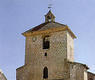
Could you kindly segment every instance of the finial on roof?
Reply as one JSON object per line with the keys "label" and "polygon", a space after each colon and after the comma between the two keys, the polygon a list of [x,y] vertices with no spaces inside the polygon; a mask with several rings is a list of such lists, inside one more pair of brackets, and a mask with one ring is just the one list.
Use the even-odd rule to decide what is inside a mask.
{"label": "finial on roof", "polygon": [[49,11],[45,16],[45,22],[55,22],[55,17],[51,11],[51,8]]}

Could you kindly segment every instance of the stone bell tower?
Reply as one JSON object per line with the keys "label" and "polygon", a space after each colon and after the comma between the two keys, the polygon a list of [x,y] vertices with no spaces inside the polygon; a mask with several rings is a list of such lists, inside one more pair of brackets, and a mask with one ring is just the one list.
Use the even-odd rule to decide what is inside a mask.
{"label": "stone bell tower", "polygon": [[[17,69],[17,80],[70,80],[70,65],[66,63],[68,62],[67,61],[71,64],[74,62],[74,38],[76,38],[76,37],[72,31],[71,31],[67,25],[61,24],[57,22],[55,22],[55,17],[51,11],[51,9],[45,16],[45,22],[23,33],[23,34],[26,38],[25,58],[25,65]],[[82,80],[84,80],[83,78]]]}

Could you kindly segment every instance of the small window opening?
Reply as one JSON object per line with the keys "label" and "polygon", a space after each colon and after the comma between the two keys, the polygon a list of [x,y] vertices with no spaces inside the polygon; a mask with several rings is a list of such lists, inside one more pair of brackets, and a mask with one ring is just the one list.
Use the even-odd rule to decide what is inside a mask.
{"label": "small window opening", "polygon": [[47,56],[47,53],[45,53],[45,56]]}
{"label": "small window opening", "polygon": [[49,36],[45,36],[43,39],[43,49],[49,49],[50,45]]}
{"label": "small window opening", "polygon": [[49,16],[47,16],[49,22],[51,22],[51,17]]}
{"label": "small window opening", "polygon": [[51,19],[51,17],[49,16],[46,17],[49,19]]}
{"label": "small window opening", "polygon": [[48,68],[46,66],[43,71],[43,78],[46,79],[48,78]]}

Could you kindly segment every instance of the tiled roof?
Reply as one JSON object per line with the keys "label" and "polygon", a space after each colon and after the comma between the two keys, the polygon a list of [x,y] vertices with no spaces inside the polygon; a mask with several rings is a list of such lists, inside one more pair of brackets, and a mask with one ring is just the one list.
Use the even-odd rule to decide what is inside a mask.
{"label": "tiled roof", "polygon": [[29,30],[23,33],[33,32],[35,31],[46,30],[52,28],[63,27],[67,26],[66,25],[58,23],[59,22],[47,22],[43,23]]}

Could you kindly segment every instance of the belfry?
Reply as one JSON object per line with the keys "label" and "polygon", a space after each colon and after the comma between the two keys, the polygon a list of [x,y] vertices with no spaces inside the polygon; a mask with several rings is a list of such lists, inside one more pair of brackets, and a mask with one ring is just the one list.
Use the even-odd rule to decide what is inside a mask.
{"label": "belfry", "polygon": [[88,71],[88,67],[85,64],[74,62],[74,40],[76,37],[74,33],[72,32],[68,26],[57,22],[55,22],[55,17],[51,10],[49,10],[49,11],[45,16],[45,22],[21,34],[26,37],[25,56],[25,64],[21,67],[19,67],[16,71],[16,80],[88,80],[87,73],[88,75],[87,69]]}

